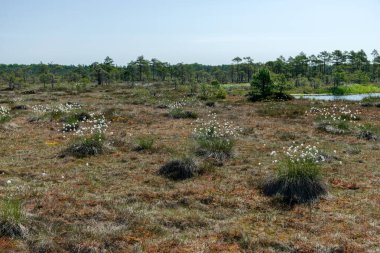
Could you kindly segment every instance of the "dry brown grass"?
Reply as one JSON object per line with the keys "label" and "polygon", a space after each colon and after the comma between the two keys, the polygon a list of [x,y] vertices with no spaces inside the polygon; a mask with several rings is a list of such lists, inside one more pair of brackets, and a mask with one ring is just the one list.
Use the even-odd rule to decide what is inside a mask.
{"label": "dry brown grass", "polygon": [[[234,156],[219,167],[211,161],[198,157],[197,162],[204,170],[202,174],[189,180],[174,182],[159,176],[157,172],[160,166],[173,159],[191,153],[193,145],[191,138],[194,119],[171,119],[166,116],[167,109],[157,108],[161,100],[182,97],[184,93],[179,94],[171,90],[158,90],[154,98],[149,97],[149,93],[140,90],[108,87],[77,95],[47,93],[27,94],[2,93],[0,101],[11,101],[15,96],[22,99],[18,102],[28,106],[27,110],[13,111],[12,120],[0,126],[0,197],[4,198],[13,195],[23,199],[27,220],[24,225],[31,231],[24,240],[0,237],[0,249],[6,252],[107,252],[380,252],[380,142],[362,140],[354,136],[333,135],[319,131],[313,127],[313,119],[302,114],[298,109],[288,117],[264,114],[266,103],[250,103],[240,96],[230,96],[212,108],[197,103],[191,108],[201,118],[213,111],[222,119],[233,121],[245,130],[234,147]],[[314,205],[311,220],[308,208],[302,205],[288,210],[260,194],[257,185],[273,171],[272,158],[269,153],[293,142],[317,143],[329,155],[335,150],[337,159],[332,159],[323,166],[323,174],[329,189],[329,195]],[[63,138],[63,134],[58,131],[62,125],[54,121],[27,121],[34,115],[29,106],[37,104],[63,103],[68,101],[79,102],[87,111],[112,112],[108,138],[107,151],[100,155],[81,159],[70,157],[59,158],[59,154],[70,142],[70,137]],[[137,137],[149,133],[155,136],[155,149],[148,152],[136,152],[125,146]],[[380,125],[380,109],[375,107],[362,108],[362,121],[376,125]],[[290,101],[281,105],[291,104],[290,109],[311,107],[313,102],[303,101]],[[351,108],[360,108],[359,103],[348,103]]]}

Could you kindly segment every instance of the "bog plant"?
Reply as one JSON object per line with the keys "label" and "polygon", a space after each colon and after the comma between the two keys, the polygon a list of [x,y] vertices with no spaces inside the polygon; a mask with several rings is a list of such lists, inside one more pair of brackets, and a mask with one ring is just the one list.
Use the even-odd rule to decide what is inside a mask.
{"label": "bog plant", "polygon": [[154,147],[153,146],[155,140],[153,136],[148,135],[146,136],[141,136],[137,137],[135,147],[134,145],[133,150],[138,151],[146,150],[150,150]]}
{"label": "bog plant", "polygon": [[173,160],[169,162],[164,165],[159,169],[158,174],[173,180],[184,180],[195,176],[199,174],[199,169],[191,158],[185,158],[183,159],[177,160]]}
{"label": "bog plant", "polygon": [[56,106],[44,105],[36,105],[32,106],[32,110],[36,113],[38,114],[42,114],[46,117],[50,118],[52,120],[56,120],[60,119],[65,115],[73,111],[81,108],[81,105],[76,103],[71,103],[67,102],[69,103],[54,105]]}
{"label": "bog plant", "polygon": [[361,125],[358,126],[358,130],[357,137],[360,139],[368,140],[371,141],[375,141],[379,139],[378,132],[379,134],[379,132],[378,128],[371,124],[367,124],[369,123]]}
{"label": "bog plant", "polygon": [[85,112],[77,112],[69,114],[67,117],[66,116],[63,120],[64,124],[63,122],[62,132],[73,132],[79,129],[80,123],[83,122],[85,122],[82,124],[86,124],[91,123],[90,121],[94,115],[93,113],[91,117],[91,115]]}
{"label": "bog plant", "polygon": [[349,109],[348,105],[342,106],[333,105],[332,107],[318,108],[312,107],[308,112],[307,110],[306,115],[314,116],[315,118],[317,128],[326,132],[337,134],[345,134],[351,132],[351,124],[356,121],[360,120],[360,111],[358,110],[354,111]]}
{"label": "bog plant", "polygon": [[104,147],[105,135],[108,128],[108,124],[103,114],[98,115],[94,114],[90,114],[90,119],[82,121],[80,126],[79,126],[71,132],[75,138],[70,145],[65,151],[64,153],[75,157],[80,158],[91,156],[103,153]]}
{"label": "bog plant", "polygon": [[282,201],[288,204],[310,203],[327,193],[326,187],[322,180],[320,165],[320,163],[325,161],[325,158],[315,146],[301,144],[284,148],[281,160],[274,160],[273,163],[277,164],[275,175],[271,177],[263,184],[262,189],[263,194],[267,196],[279,196]]}
{"label": "bog plant", "polygon": [[174,103],[169,105],[169,115],[170,117],[175,119],[188,118],[193,118],[193,119],[197,118],[197,114],[191,111],[188,111],[184,109],[184,106],[187,104],[184,102],[176,102]]}
{"label": "bog plant", "polygon": [[217,90],[216,90],[214,94],[215,98],[221,99],[225,99],[227,95],[227,93],[225,89],[221,86],[219,86]]}
{"label": "bog plant", "polygon": [[0,236],[18,237],[22,237],[25,233],[25,229],[22,225],[25,219],[25,214],[22,207],[22,201],[18,199],[8,198],[10,199],[5,199],[0,201]]}
{"label": "bog plant", "polygon": [[193,131],[193,137],[197,144],[197,153],[200,155],[206,156],[223,160],[224,159],[230,157],[232,154],[232,149],[235,143],[236,139],[241,131],[241,128],[234,126],[231,122],[225,121],[221,121],[217,120],[216,114],[209,114],[207,119],[197,120],[197,127]]}
{"label": "bog plant", "polygon": [[6,107],[0,106],[0,123],[3,123],[11,119],[10,112],[10,110]]}
{"label": "bog plant", "polygon": [[332,107],[328,107],[320,108],[313,107],[308,111],[305,113],[308,115],[316,116],[316,120],[320,120],[321,121],[325,120],[328,121],[355,121],[360,120],[360,111],[358,110],[352,111],[354,110],[349,109],[348,105],[342,106],[333,105]]}
{"label": "bog plant", "polygon": [[99,133],[97,133],[90,136],[79,138],[73,141],[73,142],[65,151],[66,154],[71,155],[77,158],[82,158],[95,155],[102,154],[103,152],[104,146],[103,148],[104,135]]}

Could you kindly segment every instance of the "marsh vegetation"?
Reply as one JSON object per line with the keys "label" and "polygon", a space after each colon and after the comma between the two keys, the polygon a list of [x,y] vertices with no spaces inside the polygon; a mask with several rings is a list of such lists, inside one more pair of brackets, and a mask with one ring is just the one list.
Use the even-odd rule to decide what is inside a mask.
{"label": "marsh vegetation", "polygon": [[[166,66],[183,72],[173,72],[173,79],[165,74],[156,60],[154,74],[151,68],[153,63],[141,58],[124,68],[115,67],[110,60],[86,67],[69,81],[64,79],[77,71],[76,67],[60,68],[60,80],[49,87],[36,82],[25,83],[19,88],[9,87],[0,92],[0,137],[2,145],[0,167],[0,246],[3,252],[379,252],[379,169],[380,145],[379,140],[380,116],[379,101],[373,98],[362,101],[317,101],[292,98],[286,94],[301,87],[290,84],[299,77],[289,69],[282,77],[277,65],[281,60],[261,66],[239,61],[229,67],[234,74],[225,75],[216,68],[208,74],[189,71],[191,65]],[[337,66],[320,64],[317,68],[328,81]],[[346,72],[357,71],[341,64]],[[309,67],[302,70],[309,74],[314,68]],[[56,66],[49,64],[48,69],[53,72]],[[192,80],[195,72],[200,82]],[[283,65],[290,67],[294,62]],[[38,69],[39,65],[28,66]]]}

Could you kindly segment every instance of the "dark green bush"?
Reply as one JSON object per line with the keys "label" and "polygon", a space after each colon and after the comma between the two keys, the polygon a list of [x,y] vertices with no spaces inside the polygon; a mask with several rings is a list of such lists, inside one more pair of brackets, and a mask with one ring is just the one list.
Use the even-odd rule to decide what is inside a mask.
{"label": "dark green bush", "polygon": [[211,85],[215,87],[219,87],[219,81],[217,80],[213,80],[212,82],[211,80]]}

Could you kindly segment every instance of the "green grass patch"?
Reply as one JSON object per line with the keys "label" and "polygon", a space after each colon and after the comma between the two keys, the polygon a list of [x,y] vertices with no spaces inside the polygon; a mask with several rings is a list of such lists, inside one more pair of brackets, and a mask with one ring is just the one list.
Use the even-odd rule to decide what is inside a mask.
{"label": "green grass patch", "polygon": [[346,95],[359,94],[376,93],[380,93],[380,86],[375,85],[371,84],[367,85],[355,84],[351,85],[347,85],[341,86],[334,88],[331,89],[332,94],[337,95]]}
{"label": "green grass patch", "polygon": [[138,151],[147,150],[151,150],[153,147],[155,139],[154,137],[150,135],[145,135],[147,136],[141,136],[137,137],[135,147],[134,145],[133,150]]}
{"label": "green grass patch", "polygon": [[370,97],[366,97],[361,100],[362,102],[369,103],[380,103],[380,97],[368,96]]}
{"label": "green grass patch", "polygon": [[26,216],[23,210],[22,201],[19,199],[9,198],[0,201],[0,237],[4,237],[19,238],[26,236],[27,230],[22,224],[26,221]]}
{"label": "green grass patch", "polygon": [[22,209],[22,204],[21,200],[17,199],[7,199],[0,201],[0,218],[2,221],[6,221],[12,223],[20,223],[24,221],[25,217],[25,216]]}

